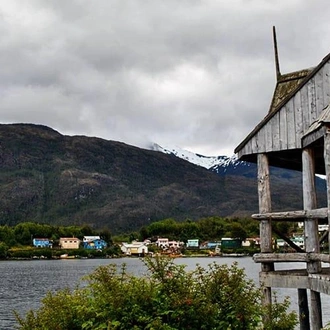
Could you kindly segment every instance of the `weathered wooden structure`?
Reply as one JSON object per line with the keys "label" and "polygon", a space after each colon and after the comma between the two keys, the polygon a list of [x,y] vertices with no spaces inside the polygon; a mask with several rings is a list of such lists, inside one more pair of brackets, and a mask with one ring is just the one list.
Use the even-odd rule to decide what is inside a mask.
{"label": "weathered wooden structure", "polygon": [[[325,237],[319,238],[318,227],[319,220],[329,224],[330,215],[330,53],[316,67],[286,74],[281,74],[278,57],[275,27],[273,31],[277,82],[268,114],[264,118],[240,144],[235,150],[239,159],[258,164],[258,179],[259,213],[252,216],[260,221],[261,254],[254,256],[255,262],[261,263],[260,281],[263,286],[265,303],[271,303],[271,291],[273,287],[292,288],[297,289],[300,318],[300,329],[313,329],[318,330],[322,328],[322,314],[320,293],[330,294],[330,269],[321,265],[330,262],[329,254],[320,254],[320,241]],[[303,195],[303,210],[294,210],[283,212],[272,212],[269,166],[274,166],[302,171]],[[297,249],[297,253],[278,254],[273,252],[272,243],[272,221],[304,221],[305,250]],[[327,184],[327,207],[318,209],[317,205],[315,185],[315,174],[325,174]],[[302,262],[306,262],[306,269],[282,271],[276,270],[276,263],[283,262]]]}

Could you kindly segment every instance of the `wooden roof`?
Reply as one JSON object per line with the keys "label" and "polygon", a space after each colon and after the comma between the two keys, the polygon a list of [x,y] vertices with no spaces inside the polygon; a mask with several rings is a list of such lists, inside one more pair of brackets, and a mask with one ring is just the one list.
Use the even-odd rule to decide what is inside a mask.
{"label": "wooden roof", "polygon": [[282,75],[279,75],[273,96],[269,111],[269,113],[275,112],[279,104],[292,92],[297,89],[309,73],[311,73],[313,68],[309,69],[306,69]]}
{"label": "wooden roof", "polygon": [[282,75],[281,74],[279,78],[276,85],[272,100],[268,114],[262,120],[249,134],[235,149],[234,153],[238,153],[251,138],[257,134],[260,129],[284,106],[294,95],[297,91],[301,89],[319,70],[330,58],[330,53],[315,67],[310,69],[306,69]]}

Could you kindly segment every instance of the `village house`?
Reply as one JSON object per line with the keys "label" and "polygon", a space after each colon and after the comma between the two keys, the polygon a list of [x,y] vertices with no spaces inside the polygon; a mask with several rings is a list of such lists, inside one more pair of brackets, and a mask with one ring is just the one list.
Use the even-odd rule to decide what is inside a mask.
{"label": "village house", "polygon": [[184,242],[176,241],[169,241],[168,244],[169,249],[173,250],[177,250],[181,248],[183,245],[184,247]]}
{"label": "village house", "polygon": [[52,248],[53,244],[53,241],[47,238],[33,238],[33,242],[32,242],[34,247],[43,248]]}
{"label": "village house", "polygon": [[69,238],[63,237],[61,239],[60,237],[59,244],[60,248],[65,249],[78,249],[81,241],[78,238],[72,237]]}
{"label": "village house", "polygon": [[251,238],[247,238],[243,241],[242,242],[242,247],[259,247],[260,245],[260,238],[258,237],[253,237]]}
{"label": "village house", "polygon": [[121,251],[125,254],[128,255],[143,256],[147,254],[148,254],[148,247],[144,242],[140,242],[134,241],[131,243],[122,243],[121,247]]}
{"label": "village house", "polygon": [[188,239],[186,245],[187,248],[199,248],[199,239]]}
{"label": "village house", "polygon": [[85,249],[89,249],[102,250],[106,248],[107,247],[107,243],[102,239],[101,240],[100,236],[84,236],[83,239],[83,246]]}
{"label": "village house", "polygon": [[156,242],[155,242],[157,246],[163,249],[165,249],[169,247],[169,239],[167,238],[158,238]]}

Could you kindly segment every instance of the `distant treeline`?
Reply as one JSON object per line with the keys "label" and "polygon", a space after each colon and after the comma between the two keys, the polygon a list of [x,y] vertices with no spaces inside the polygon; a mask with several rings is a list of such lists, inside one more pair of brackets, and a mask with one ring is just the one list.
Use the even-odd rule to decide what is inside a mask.
{"label": "distant treeline", "polygon": [[142,240],[149,238],[160,237],[165,237],[171,240],[179,240],[185,242],[189,239],[198,239],[201,241],[217,241],[224,237],[238,238],[244,240],[248,237],[254,237],[259,235],[259,223],[256,221],[249,218],[232,218],[212,217],[208,217],[195,221],[187,220],[183,222],[178,222],[171,218],[156,222],[154,222],[147,226],[142,227],[136,235]]}
{"label": "distant treeline", "polygon": [[48,238],[54,241],[55,246],[60,237],[76,237],[81,239],[85,236],[94,235],[98,235],[102,237],[107,243],[111,243],[111,236],[110,232],[106,229],[99,231],[94,231],[91,227],[87,225],[79,226],[54,226],[50,225],[31,222],[24,222],[12,227],[7,225],[0,226],[0,243],[5,244],[9,247],[18,246],[23,246],[32,245],[33,238]]}
{"label": "distant treeline", "polygon": [[[188,219],[184,221],[177,221],[172,218],[150,223],[150,225],[142,227],[139,231],[115,236],[111,236],[111,230],[107,228],[100,230],[95,230],[88,225],[76,226],[62,226],[43,224],[32,222],[23,222],[12,227],[7,225],[0,226],[0,245],[3,244],[9,248],[17,246],[31,246],[33,238],[48,238],[53,240],[55,247],[60,237],[76,237],[81,239],[85,236],[91,236],[98,235],[110,245],[114,242],[119,243],[125,241],[152,239],[159,237],[165,237],[171,240],[176,240],[185,242],[189,239],[198,239],[201,241],[218,241],[225,237],[237,238],[244,240],[248,237],[255,237],[259,235],[259,222],[250,218],[234,218],[208,217],[193,221]],[[295,230],[292,224],[284,223],[277,223],[276,225],[281,232],[288,234]]]}

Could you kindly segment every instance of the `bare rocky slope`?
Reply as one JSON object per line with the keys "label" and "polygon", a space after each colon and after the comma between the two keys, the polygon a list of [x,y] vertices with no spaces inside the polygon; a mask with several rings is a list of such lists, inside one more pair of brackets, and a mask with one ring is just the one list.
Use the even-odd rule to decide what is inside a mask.
{"label": "bare rocky slope", "polygon": [[[180,220],[189,219],[193,220],[208,216],[247,216],[258,211],[256,182],[255,178],[232,174],[220,175],[174,156],[155,151],[142,149],[121,143],[93,137],[79,136],[65,136],[48,127],[30,124],[2,124],[0,128],[0,224],[12,225],[25,221],[35,221],[60,225],[87,224],[95,228],[108,228],[114,233],[134,230],[153,221],[171,217]],[[274,210],[301,208],[301,189],[296,180],[276,180],[273,183],[274,199],[273,197]]]}

